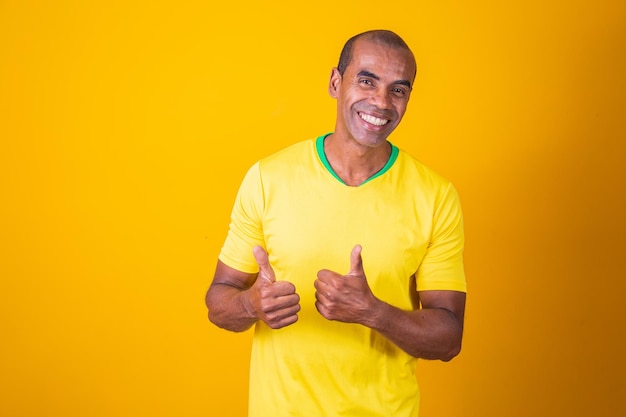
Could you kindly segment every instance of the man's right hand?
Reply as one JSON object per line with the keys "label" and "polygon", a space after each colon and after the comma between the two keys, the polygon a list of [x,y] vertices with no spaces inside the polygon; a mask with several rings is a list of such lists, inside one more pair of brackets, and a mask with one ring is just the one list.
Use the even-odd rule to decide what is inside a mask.
{"label": "man's right hand", "polygon": [[275,274],[269,262],[268,254],[260,245],[253,248],[254,257],[259,267],[259,272],[255,282],[248,292],[249,296],[248,300],[249,306],[256,317],[266,323],[270,328],[277,329],[293,324],[298,320],[297,314],[300,310],[299,297],[293,284],[286,281],[276,281]]}

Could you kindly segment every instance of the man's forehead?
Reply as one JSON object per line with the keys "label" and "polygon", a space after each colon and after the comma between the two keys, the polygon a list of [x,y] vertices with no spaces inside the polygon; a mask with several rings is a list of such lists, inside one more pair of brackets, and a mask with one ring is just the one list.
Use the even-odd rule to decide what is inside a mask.
{"label": "man's forehead", "polygon": [[396,78],[411,81],[414,79],[416,67],[415,61],[411,52],[404,48],[391,46],[377,42],[365,40],[358,40],[354,46],[352,57],[348,67],[356,75],[363,73],[369,73],[380,77],[388,73],[393,73]]}

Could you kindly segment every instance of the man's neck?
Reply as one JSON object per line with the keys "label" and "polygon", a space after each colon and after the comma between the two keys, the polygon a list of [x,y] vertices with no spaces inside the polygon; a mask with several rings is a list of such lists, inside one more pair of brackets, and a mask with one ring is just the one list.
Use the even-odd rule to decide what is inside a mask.
{"label": "man's neck", "polygon": [[327,159],[334,172],[339,176],[346,185],[351,186],[359,186],[382,169],[383,169],[389,159],[391,152],[391,146],[388,142],[376,147],[370,147],[364,146],[353,140],[346,140],[335,134],[327,136],[324,143],[324,151]]}

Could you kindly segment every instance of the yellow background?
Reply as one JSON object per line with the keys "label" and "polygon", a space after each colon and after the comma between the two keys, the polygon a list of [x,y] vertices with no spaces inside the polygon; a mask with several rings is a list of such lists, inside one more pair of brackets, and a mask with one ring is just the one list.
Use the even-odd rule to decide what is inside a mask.
{"label": "yellow background", "polygon": [[225,232],[234,195],[245,170],[252,162],[289,144],[333,129],[335,103],[326,93],[328,77],[345,39],[360,31],[378,27],[394,29],[405,38],[417,56],[419,73],[408,113],[392,140],[453,181],[461,194],[466,220],[466,264],[470,291],[463,353],[450,363],[420,362],[423,417],[626,416],[624,313],[626,238],[626,3],[622,1],[352,1],[320,0],[312,2],[208,1],[0,1],[0,296],[0,416],[245,416],[250,333],[232,334],[210,326],[202,303]]}

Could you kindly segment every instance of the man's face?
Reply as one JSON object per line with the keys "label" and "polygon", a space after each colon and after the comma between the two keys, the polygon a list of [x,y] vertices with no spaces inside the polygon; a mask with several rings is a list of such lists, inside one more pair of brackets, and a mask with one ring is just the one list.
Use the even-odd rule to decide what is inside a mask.
{"label": "man's face", "polygon": [[384,144],[387,138],[400,122],[406,110],[411,91],[416,69],[414,58],[410,52],[401,48],[394,48],[365,40],[357,40],[353,47],[352,59],[342,77],[337,69],[333,69],[329,87],[330,95],[337,99],[337,121],[335,133],[354,140],[362,146],[375,147]]}

